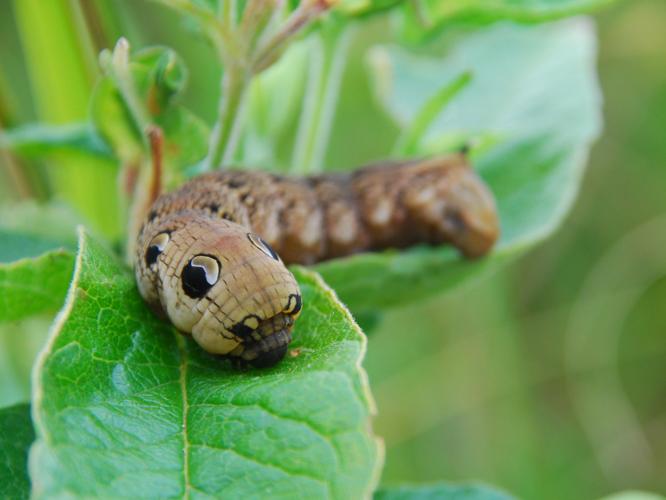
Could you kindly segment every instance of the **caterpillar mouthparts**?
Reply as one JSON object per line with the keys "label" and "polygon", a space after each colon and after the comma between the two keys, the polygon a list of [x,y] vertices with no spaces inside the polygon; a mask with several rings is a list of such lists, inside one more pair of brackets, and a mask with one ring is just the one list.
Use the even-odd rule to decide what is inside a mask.
{"label": "caterpillar mouthparts", "polygon": [[303,305],[299,287],[285,263],[307,264],[364,251],[408,247],[419,243],[452,244],[467,258],[477,258],[489,252],[499,235],[499,221],[492,193],[470,167],[464,155],[370,166],[349,173],[302,178],[289,178],[264,172],[226,170],[197,177],[175,192],[160,196],[153,205],[139,234],[135,257],[135,272],[140,293],[152,308],[168,318],[182,332],[189,334],[207,352],[229,358],[241,366],[270,367],[284,357],[291,339],[291,331]]}
{"label": "caterpillar mouthparts", "polygon": [[248,364],[256,368],[265,368],[273,366],[283,358],[292,339],[291,332],[295,321],[293,316],[283,313],[278,314],[261,322],[255,331],[253,331],[248,339],[234,351],[230,352],[231,356],[235,356],[241,366]]}

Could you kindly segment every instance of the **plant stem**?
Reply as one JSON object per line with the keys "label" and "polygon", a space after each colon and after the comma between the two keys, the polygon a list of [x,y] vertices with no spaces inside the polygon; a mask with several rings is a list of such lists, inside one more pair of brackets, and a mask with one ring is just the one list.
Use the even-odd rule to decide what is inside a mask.
{"label": "plant stem", "polygon": [[253,66],[253,71],[255,74],[261,72],[275,62],[286,48],[291,40],[313,21],[317,19],[320,15],[330,8],[332,4],[325,0],[319,1],[302,0],[298,7],[287,19],[279,31],[267,41],[267,43],[259,50]]}
{"label": "plant stem", "polygon": [[344,28],[334,34],[331,39],[324,41],[319,37],[311,55],[310,71],[299,126],[295,143],[293,158],[293,171],[302,174],[321,171],[329,140],[336,109],[347,54],[354,28]]}
{"label": "plant stem", "polygon": [[[281,6],[281,0],[256,0],[248,5],[240,28],[236,26],[234,2],[228,0],[219,11],[219,32],[225,33],[233,29],[234,36],[242,38],[243,43],[234,42],[233,38],[227,43],[216,44],[225,69],[222,79],[222,93],[218,109],[218,118],[211,134],[208,154],[203,164],[204,171],[223,167],[233,161],[238,145],[246,103],[252,78],[273,64],[282,53],[290,41],[307,26],[332,5],[332,0],[302,0],[296,10],[291,14],[278,31],[259,48],[255,48],[255,44],[259,41],[272,16],[261,14],[260,10],[267,9],[271,2]],[[172,0],[158,0],[164,3],[172,3]]]}
{"label": "plant stem", "polygon": [[248,94],[249,86],[249,77],[244,69],[233,65],[226,68],[222,82],[222,94],[219,107],[218,119],[211,133],[211,139],[209,145],[209,152],[204,164],[205,170],[210,170],[222,167],[232,161],[237,148],[241,125],[244,114],[244,109]]}

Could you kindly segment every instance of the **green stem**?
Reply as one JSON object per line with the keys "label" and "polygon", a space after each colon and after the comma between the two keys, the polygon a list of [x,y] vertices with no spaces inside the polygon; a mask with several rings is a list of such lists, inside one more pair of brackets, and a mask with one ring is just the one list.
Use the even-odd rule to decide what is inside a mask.
{"label": "green stem", "polygon": [[222,95],[220,101],[218,119],[214,128],[211,133],[209,152],[204,164],[205,170],[210,170],[224,167],[233,160],[237,147],[244,111],[245,104],[247,100],[250,79],[245,70],[235,66],[230,66],[225,71],[222,84]]}
{"label": "green stem", "polygon": [[286,49],[292,40],[322,14],[332,6],[325,1],[317,2],[302,1],[286,20],[281,27],[257,52],[253,66],[253,71],[256,75],[274,63]]}
{"label": "green stem", "polygon": [[[225,69],[222,81],[222,93],[218,110],[218,118],[211,134],[208,155],[204,161],[204,171],[222,167],[233,161],[238,145],[246,103],[252,78],[270,66],[284,51],[291,40],[307,26],[330,7],[327,1],[302,1],[299,6],[287,19],[273,36],[260,48],[254,48],[272,18],[261,12],[268,8],[270,0],[255,0],[248,5],[241,26],[237,28],[235,2],[227,0],[218,12],[217,31],[223,35],[232,29],[234,37],[228,39],[218,38],[217,48]],[[167,4],[179,4],[183,0],[157,0]],[[243,39],[242,44],[234,38]]]}
{"label": "green stem", "polygon": [[330,138],[331,130],[335,115],[346,58],[354,28],[347,28],[335,33],[331,39],[323,41],[321,37],[317,38],[311,55],[310,68],[307,85],[293,156],[293,171],[302,174],[321,171]]}

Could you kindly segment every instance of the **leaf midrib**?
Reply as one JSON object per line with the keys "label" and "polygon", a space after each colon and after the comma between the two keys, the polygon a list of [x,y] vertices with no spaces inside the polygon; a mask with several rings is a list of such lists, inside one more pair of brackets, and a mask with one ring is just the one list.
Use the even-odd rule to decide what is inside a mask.
{"label": "leaf midrib", "polygon": [[191,487],[189,458],[190,452],[190,442],[188,436],[188,422],[189,404],[187,394],[187,374],[188,356],[184,338],[175,328],[171,328],[178,347],[179,355],[179,381],[181,393],[183,412],[182,434],[183,436],[183,472],[184,488],[183,499],[189,499]]}

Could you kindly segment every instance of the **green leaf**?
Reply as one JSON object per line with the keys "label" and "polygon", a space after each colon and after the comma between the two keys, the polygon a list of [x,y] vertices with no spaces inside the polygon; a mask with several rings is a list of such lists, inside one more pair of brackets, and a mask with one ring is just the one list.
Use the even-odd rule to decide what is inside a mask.
{"label": "green leaf", "polygon": [[7,262],[26,257],[35,257],[48,250],[59,248],[76,249],[76,227],[83,222],[79,215],[73,212],[71,208],[57,203],[40,204],[30,201],[0,207],[0,262]]}
{"label": "green leaf", "polygon": [[[86,117],[92,88],[97,75],[91,41],[82,16],[81,6],[67,2],[43,2],[39,0],[14,0],[12,10],[3,14],[8,15],[13,12],[17,28],[21,37],[25,65],[28,72],[31,94],[39,120],[52,124],[79,122]],[[55,195],[65,199],[107,236],[112,238],[120,235],[122,226],[117,216],[118,198],[109,195],[109,186],[115,185],[117,170],[115,164],[99,156],[81,157],[70,153],[49,159],[48,173],[54,188]]]}
{"label": "green leaf", "polygon": [[0,409],[0,498],[27,499],[30,495],[30,484],[27,465],[28,453],[31,444],[34,439],[34,433],[30,415],[30,407],[27,403]]}
{"label": "green leaf", "polygon": [[616,0],[446,0],[418,0],[414,1],[398,0],[340,0],[335,9],[348,15],[365,16],[394,9],[402,13],[404,23],[409,25],[410,35],[422,37],[430,31],[440,29],[444,23],[454,20],[488,22],[500,19],[507,19],[525,22],[541,22],[596,10]]}
{"label": "green leaf", "polygon": [[422,105],[418,112],[414,117],[412,122],[403,132],[399,139],[395,149],[397,153],[403,156],[412,156],[417,154],[419,143],[433,122],[451,100],[470,83],[472,77],[471,73],[466,72],[447,84],[439,90]]}
{"label": "green leaf", "polygon": [[29,157],[41,157],[53,153],[69,153],[73,152],[87,154],[112,160],[111,152],[108,147],[89,124],[51,125],[36,123],[29,125],[25,125],[4,133],[0,132],[0,149],[7,149],[17,154]]}
{"label": "green leaf", "polygon": [[[131,73],[138,95],[152,122],[161,127],[164,134],[164,163],[168,174],[175,175],[177,181],[180,177],[177,173],[201,160],[207,152],[209,131],[207,125],[193,113],[177,102],[187,82],[187,70],[184,63],[173,50],[163,47],[150,47],[134,53],[131,58]],[[144,132],[138,129],[116,85],[110,76],[106,76],[98,83],[93,96],[91,107],[91,116],[94,126],[110,145],[116,157],[125,163],[138,165],[150,155],[145,146]]]}
{"label": "green leaf", "polygon": [[617,493],[603,497],[601,500],[664,500],[666,497],[660,494],[642,491],[634,490],[630,490]]}
{"label": "green leaf", "polygon": [[2,219],[0,226],[0,323],[19,320],[36,314],[55,311],[62,306],[71,277],[73,268],[75,244],[67,238],[66,229],[72,226],[69,214],[55,206],[46,208],[31,204],[23,204],[0,211]]}
{"label": "green leaf", "polygon": [[[32,258],[24,258],[14,262],[0,264],[0,323],[7,321],[15,321],[41,312],[55,311],[62,306],[72,274],[74,257],[72,253],[63,249],[50,251],[38,257]],[[0,233],[0,241],[4,240]]]}
{"label": "green leaf", "polygon": [[474,163],[496,197],[501,223],[501,239],[491,255],[478,261],[465,261],[449,248],[420,247],[401,252],[363,254],[320,264],[314,267],[336,291],[342,300],[355,311],[403,304],[452,288],[482,271],[494,269],[519,255],[554,232],[567,214],[578,190],[590,146],[599,133],[601,100],[595,73],[595,37],[592,25],[582,19],[539,26],[499,25],[467,37],[443,60],[425,59],[394,49],[384,53],[393,69],[392,93],[379,95],[398,123],[411,123],[418,109],[446,82],[466,71],[475,74],[472,81],[432,124],[419,154],[441,154],[441,144],[462,137],[493,137],[495,145],[475,158]]}
{"label": "green leaf", "polygon": [[247,123],[242,146],[242,161],[243,165],[278,166],[285,170],[292,156],[294,129],[298,127],[297,120],[303,98],[307,76],[310,44],[305,40],[292,45],[276,63],[253,79],[249,98]]}
{"label": "green leaf", "polygon": [[413,2],[404,2],[399,10],[399,23],[402,28],[403,39],[407,41],[418,42],[440,32],[448,25],[454,22],[477,23],[487,23],[499,20],[510,20],[525,23],[538,23],[595,11],[614,2],[616,0],[453,0],[449,1],[431,0],[418,0]]}
{"label": "green leaf", "polygon": [[215,496],[246,498],[269,494],[273,497],[291,497],[295,492],[304,497],[360,498],[374,489],[382,454],[369,426],[373,404],[361,363],[367,341],[347,311],[316,274],[298,268],[296,272],[306,305],[294,332],[293,352],[276,367],[268,370],[239,372],[200,350],[195,344],[152,315],[139,296],[132,275],[101,246],[82,231],[73,282],[66,303],[35,368],[33,396],[37,440],[30,457],[33,492],[36,497],[71,496]]}
{"label": "green leaf", "polygon": [[45,343],[54,314],[46,313],[27,317],[18,321],[0,323],[0,382],[0,407],[6,406],[29,400],[31,395],[31,373],[34,362]]}
{"label": "green leaf", "polygon": [[485,486],[473,485],[455,485],[443,483],[428,485],[413,485],[390,487],[383,487],[376,491],[374,495],[374,500],[512,500],[514,497],[507,494],[490,488]]}

